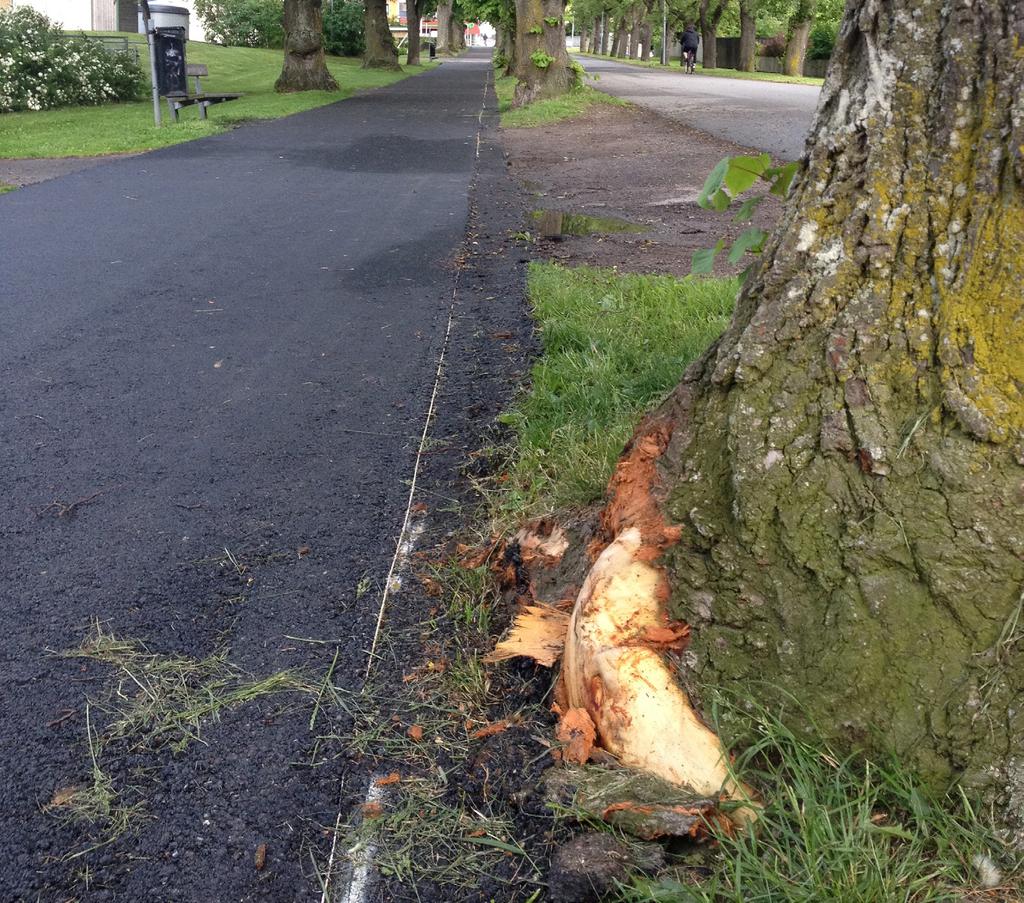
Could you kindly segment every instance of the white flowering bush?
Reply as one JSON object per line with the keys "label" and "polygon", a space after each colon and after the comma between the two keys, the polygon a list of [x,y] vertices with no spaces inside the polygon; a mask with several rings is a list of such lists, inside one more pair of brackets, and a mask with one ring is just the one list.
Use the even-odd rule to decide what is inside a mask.
{"label": "white flowering bush", "polygon": [[111,51],[83,36],[66,35],[60,31],[59,26],[29,7],[22,6],[9,10],[0,10],[0,113],[28,110],[39,110],[68,105],[87,105],[134,99],[139,95],[143,84],[143,75],[133,55],[125,51]]}

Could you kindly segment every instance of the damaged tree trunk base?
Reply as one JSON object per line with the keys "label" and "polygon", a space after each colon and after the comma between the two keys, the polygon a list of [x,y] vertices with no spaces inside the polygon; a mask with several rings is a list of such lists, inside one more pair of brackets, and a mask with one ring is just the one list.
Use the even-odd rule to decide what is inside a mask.
{"label": "damaged tree trunk base", "polygon": [[[678,664],[667,653],[683,651],[690,632],[687,625],[668,619],[669,586],[663,569],[655,563],[667,547],[679,539],[679,531],[665,523],[653,494],[658,462],[673,431],[669,421],[652,417],[640,429],[615,470],[597,536],[584,553],[593,561],[568,617],[555,607],[531,604],[521,612],[508,638],[498,644],[491,662],[523,654],[547,666],[555,662],[563,642],[561,674],[556,692],[564,761],[582,763],[590,759],[594,745],[622,766],[644,772],[700,798],[732,802],[729,818],[738,825],[756,818],[757,803],[753,791],[732,777],[727,753],[716,734],[697,716],[679,679]],[[521,531],[514,539],[524,565],[558,563],[569,546],[564,531],[543,523],[537,532]]]}
{"label": "damaged tree trunk base", "polygon": [[[623,530],[596,561],[577,600],[566,638],[561,677],[568,707],[585,711],[594,724],[601,746],[625,766],[643,770],[703,796],[722,796],[731,801],[752,802],[752,791],[739,785],[730,774],[727,754],[717,736],[696,716],[685,691],[664,656],[665,650],[685,639],[685,633],[668,625],[664,605],[668,595],[664,575],[646,560],[640,532],[636,527]],[[753,817],[753,807],[740,807],[732,813],[741,822]]]}

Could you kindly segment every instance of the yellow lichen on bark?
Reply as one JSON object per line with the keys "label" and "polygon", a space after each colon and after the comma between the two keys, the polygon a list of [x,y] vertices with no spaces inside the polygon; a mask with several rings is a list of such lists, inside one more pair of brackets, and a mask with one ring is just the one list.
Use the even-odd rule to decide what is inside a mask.
{"label": "yellow lichen on bark", "polygon": [[1024,434],[1024,265],[1024,207],[1017,198],[989,212],[974,238],[974,246],[966,251],[964,269],[949,289],[943,292],[940,314],[941,341],[940,352],[947,392],[969,406],[978,417],[967,425],[974,431],[984,430],[986,439],[999,442],[1012,441]]}

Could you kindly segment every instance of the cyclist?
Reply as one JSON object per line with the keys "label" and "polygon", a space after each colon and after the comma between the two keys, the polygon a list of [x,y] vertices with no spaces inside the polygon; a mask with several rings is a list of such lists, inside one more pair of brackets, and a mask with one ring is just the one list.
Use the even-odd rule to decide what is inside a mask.
{"label": "cyclist", "polygon": [[699,46],[700,36],[692,22],[687,27],[681,36],[682,56],[681,64],[688,73],[693,73],[695,68],[696,53]]}

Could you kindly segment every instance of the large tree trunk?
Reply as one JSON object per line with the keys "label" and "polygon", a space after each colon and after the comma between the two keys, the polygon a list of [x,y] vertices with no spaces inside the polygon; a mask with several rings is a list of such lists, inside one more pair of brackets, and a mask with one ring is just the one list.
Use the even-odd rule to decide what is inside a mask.
{"label": "large tree trunk", "polygon": [[496,44],[498,55],[505,59],[505,66],[504,75],[510,76],[515,74],[515,61],[516,53],[514,28],[510,27],[506,24],[502,24],[498,29],[496,37]]}
{"label": "large tree trunk", "polygon": [[365,0],[364,16],[365,48],[363,59],[363,68],[377,68],[399,70],[398,54],[388,22],[386,0]]}
{"label": "large tree trunk", "polygon": [[612,51],[612,55],[618,58],[625,58],[627,54],[628,44],[628,30],[626,18],[623,16],[617,20],[616,25]]}
{"label": "large tree trunk", "polygon": [[465,24],[462,12],[458,7],[453,7],[452,13],[449,19],[449,36],[448,43],[449,49],[452,54],[457,54],[462,52],[466,48],[465,37]]}
{"label": "large tree trunk", "polygon": [[641,44],[641,60],[645,62],[649,61],[651,56],[652,42],[652,25],[646,19],[641,27],[641,34],[640,38]]}
{"label": "large tree trunk", "polygon": [[629,32],[628,53],[628,58],[636,60],[639,56],[641,17],[639,10],[634,8],[631,14],[631,24]]}
{"label": "large tree trunk", "polygon": [[419,65],[421,49],[420,28],[420,0],[407,0],[407,20],[408,38],[407,65]]}
{"label": "large tree trunk", "polygon": [[323,32],[321,6],[320,0],[285,0],[283,13],[284,43],[284,61],[282,71],[275,84],[275,90],[282,93],[312,90],[338,90],[337,83],[327,68],[323,46]]}
{"label": "large tree trunk", "polygon": [[582,24],[580,31],[580,52],[585,53],[589,52],[589,43],[591,35],[587,26]]}
{"label": "large tree trunk", "polygon": [[514,99],[514,106],[521,106],[539,99],[557,96],[568,92],[575,83],[575,75],[571,68],[566,48],[563,16],[565,7],[563,0],[516,0],[516,74],[518,79]]}
{"label": "large tree trunk", "polygon": [[437,22],[436,55],[450,55],[451,22],[453,2],[438,2],[436,15]]}
{"label": "large tree trunk", "polygon": [[789,25],[790,32],[783,60],[783,70],[785,74],[792,76],[802,76],[809,37],[816,10],[817,0],[800,0],[790,18]]}
{"label": "large tree trunk", "polygon": [[601,32],[602,36],[601,49],[601,54],[606,56],[610,55],[612,37],[611,34],[611,20],[606,14],[602,18],[602,27]]}
{"label": "large tree trunk", "polygon": [[[603,519],[606,542],[643,539],[636,561],[659,559],[671,588],[667,612],[692,628],[685,685],[738,691],[814,724],[833,742],[882,754],[891,748],[937,785],[955,776],[1016,819],[1017,841],[1024,841],[1024,532],[1024,54],[1023,0],[958,0],[924,5],[917,0],[872,0],[847,7],[805,159],[779,225],[741,294],[732,323],[717,344],[688,370],[677,390],[640,428],[617,471]],[[600,700],[583,700],[598,727],[609,718]],[[638,474],[649,473],[652,487],[637,500]]]}
{"label": "large tree trunk", "polygon": [[757,43],[756,38],[756,21],[757,9],[759,0],[739,0],[740,24],[741,28],[738,70],[752,73],[756,68]]}
{"label": "large tree trunk", "polygon": [[699,9],[699,23],[701,34],[701,44],[703,51],[702,68],[707,69],[717,68],[717,28],[726,7],[728,0],[700,0]]}

